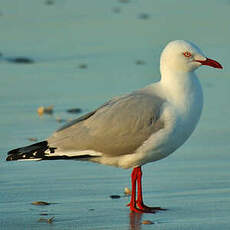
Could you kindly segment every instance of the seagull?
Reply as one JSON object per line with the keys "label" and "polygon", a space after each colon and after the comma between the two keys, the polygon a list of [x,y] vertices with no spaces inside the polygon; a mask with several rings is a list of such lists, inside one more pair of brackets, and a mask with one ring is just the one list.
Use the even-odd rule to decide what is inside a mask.
{"label": "seagull", "polygon": [[47,160],[70,159],[94,162],[98,163],[127,169],[132,168],[131,178],[132,190],[130,203],[127,205],[132,212],[143,213],[154,213],[159,210],[165,210],[159,207],[149,207],[144,204],[142,193],[142,170],[141,168],[144,164],[162,159],[168,156],[181,146],[187,140],[194,130],[200,118],[203,105],[203,96],[201,84],[195,73],[196,69],[203,65],[221,69],[223,68],[217,61],[207,58],[201,50],[196,45],[191,42],[182,40],[176,40],[168,43],[162,52],[160,60],[160,69],[161,77],[159,81],[125,95],[115,97],[93,111],[82,116],[65,125],[52,134],[47,140],[27,146],[15,149],[8,152],[7,161],[20,160]]}

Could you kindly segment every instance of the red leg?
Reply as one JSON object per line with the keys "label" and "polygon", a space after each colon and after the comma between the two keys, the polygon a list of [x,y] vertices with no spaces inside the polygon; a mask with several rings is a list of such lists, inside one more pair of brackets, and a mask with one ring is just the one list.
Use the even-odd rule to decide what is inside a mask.
{"label": "red leg", "polygon": [[138,167],[137,168],[137,179],[138,191],[138,195],[136,203],[140,210],[142,210],[144,212],[151,213],[155,213],[157,211],[162,210],[166,210],[159,207],[150,207],[146,206],[143,202],[142,189],[142,171],[140,166]]}
{"label": "red leg", "polygon": [[136,213],[141,213],[141,209],[140,211],[136,206],[136,183],[138,174],[137,173],[137,168],[134,168],[131,174],[131,175],[132,191],[130,203],[126,206],[129,206],[131,211],[138,212]]}
{"label": "red leg", "polygon": [[[162,209],[159,207],[149,207],[145,205],[144,205],[143,201],[142,190],[142,173],[140,165],[139,167],[134,168],[131,175],[132,189],[131,200],[128,206],[130,206],[130,210],[139,213],[154,213],[157,211],[161,210],[165,210],[167,209]],[[136,201],[136,199],[136,182],[138,186],[138,196]]]}

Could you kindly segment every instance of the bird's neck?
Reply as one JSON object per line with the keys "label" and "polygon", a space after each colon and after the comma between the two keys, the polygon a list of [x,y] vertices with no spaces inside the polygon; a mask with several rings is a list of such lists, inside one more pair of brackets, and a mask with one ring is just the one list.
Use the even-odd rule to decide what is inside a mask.
{"label": "bird's neck", "polygon": [[182,109],[187,109],[194,103],[199,103],[201,108],[202,106],[203,100],[202,89],[199,80],[195,74],[194,72],[163,72],[161,78],[160,84],[161,84],[167,98],[167,100],[174,104],[176,106],[181,108]]}

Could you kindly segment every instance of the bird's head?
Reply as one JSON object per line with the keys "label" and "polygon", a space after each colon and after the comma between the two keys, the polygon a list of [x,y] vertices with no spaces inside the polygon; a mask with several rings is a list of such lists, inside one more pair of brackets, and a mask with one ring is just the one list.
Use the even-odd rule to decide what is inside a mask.
{"label": "bird's head", "polygon": [[222,69],[223,68],[220,63],[214,60],[207,58],[201,50],[194,44],[190,42],[182,40],[175,40],[177,41],[172,41],[168,43],[168,44],[164,49],[161,55],[161,59],[160,63],[161,67],[161,71],[163,70],[179,72],[192,72],[202,65],[205,65],[213,67]]}

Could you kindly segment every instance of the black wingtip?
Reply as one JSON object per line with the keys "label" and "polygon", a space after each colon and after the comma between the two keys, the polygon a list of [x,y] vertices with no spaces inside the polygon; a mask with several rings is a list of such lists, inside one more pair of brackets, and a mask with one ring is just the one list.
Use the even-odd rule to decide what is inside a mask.
{"label": "black wingtip", "polygon": [[[40,142],[27,146],[11,150],[8,153],[8,157],[7,155],[6,161],[13,161],[23,159],[40,158],[42,154],[43,155],[44,155],[44,151],[48,149],[48,143],[47,141],[44,141]],[[40,154],[33,155],[34,152],[38,152]]]}

